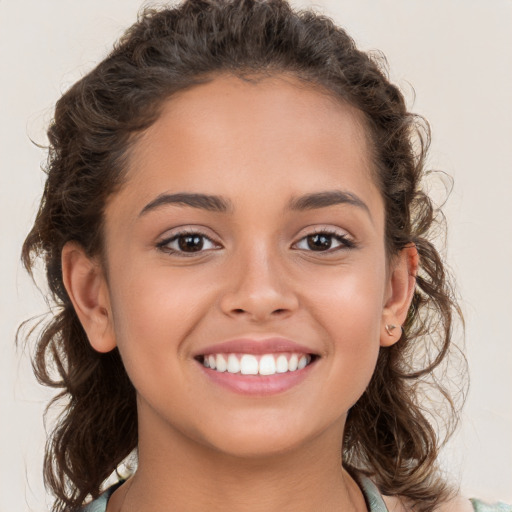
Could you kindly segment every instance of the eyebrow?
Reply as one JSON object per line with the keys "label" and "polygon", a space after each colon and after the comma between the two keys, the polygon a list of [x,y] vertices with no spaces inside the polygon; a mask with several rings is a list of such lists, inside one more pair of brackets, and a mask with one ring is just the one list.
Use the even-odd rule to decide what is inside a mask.
{"label": "eyebrow", "polygon": [[219,196],[194,193],[185,193],[167,194],[165,193],[160,195],[144,207],[139,214],[139,217],[147,213],[164,205],[177,204],[214,212],[227,212],[233,209],[230,201]]}
{"label": "eyebrow", "polygon": [[[177,204],[219,213],[225,213],[233,210],[232,202],[227,199],[220,196],[197,193],[181,193],[169,194],[165,193],[158,196],[144,207],[139,214],[139,217],[164,205]],[[296,198],[292,198],[288,204],[288,209],[295,211],[303,211],[323,208],[340,204],[348,204],[360,208],[368,213],[371,220],[372,218],[369,208],[358,196],[348,191],[336,190],[325,191],[307,194]]]}
{"label": "eyebrow", "polygon": [[340,204],[348,204],[360,208],[367,212],[371,220],[372,218],[371,213],[367,205],[356,195],[348,191],[336,190],[307,194],[291,200],[288,207],[292,210],[301,211],[322,208]]}

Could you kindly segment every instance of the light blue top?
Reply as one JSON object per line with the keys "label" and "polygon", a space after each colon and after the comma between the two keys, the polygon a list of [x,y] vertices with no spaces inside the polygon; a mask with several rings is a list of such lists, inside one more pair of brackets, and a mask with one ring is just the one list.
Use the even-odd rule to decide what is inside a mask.
{"label": "light blue top", "polygon": [[[361,474],[357,474],[356,479],[365,498],[369,512],[389,512],[378,489],[374,483],[367,477]],[[95,500],[85,507],[81,512],[106,512],[107,503],[110,497],[113,493],[124,481],[120,481],[108,489]],[[471,499],[473,506],[475,512],[512,512],[512,506],[504,503],[488,504],[476,499]]]}
{"label": "light blue top", "polygon": [[122,480],[108,488],[105,492],[101,494],[98,498],[82,509],[82,512],[106,512],[107,503],[114,491],[124,483],[124,480]]}
{"label": "light blue top", "polygon": [[512,505],[510,505],[500,502],[493,504],[488,504],[476,499],[471,499],[475,512],[512,512]]}

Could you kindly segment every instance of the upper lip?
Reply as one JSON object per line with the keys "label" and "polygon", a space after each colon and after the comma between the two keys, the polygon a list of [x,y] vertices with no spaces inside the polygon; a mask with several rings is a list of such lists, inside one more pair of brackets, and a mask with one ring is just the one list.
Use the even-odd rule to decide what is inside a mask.
{"label": "upper lip", "polygon": [[275,337],[260,339],[248,338],[240,338],[218,343],[204,348],[197,352],[193,357],[210,354],[229,353],[264,354],[272,353],[289,352],[311,354],[316,354],[311,348],[297,343],[291,340],[281,337]]}

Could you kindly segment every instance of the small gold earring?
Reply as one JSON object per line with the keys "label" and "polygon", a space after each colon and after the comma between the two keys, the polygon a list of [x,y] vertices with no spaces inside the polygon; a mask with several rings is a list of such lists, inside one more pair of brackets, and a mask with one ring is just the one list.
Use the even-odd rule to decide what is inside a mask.
{"label": "small gold earring", "polygon": [[398,326],[391,324],[387,324],[386,326],[385,324],[385,329],[388,335],[393,336],[393,335],[392,331]]}

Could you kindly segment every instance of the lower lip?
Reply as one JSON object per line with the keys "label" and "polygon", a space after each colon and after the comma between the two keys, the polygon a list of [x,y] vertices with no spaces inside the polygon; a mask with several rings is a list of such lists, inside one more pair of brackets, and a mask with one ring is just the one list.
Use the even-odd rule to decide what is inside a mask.
{"label": "lower lip", "polygon": [[258,396],[267,396],[282,393],[300,384],[310,373],[312,369],[316,364],[318,360],[314,360],[301,370],[297,370],[292,372],[278,373],[268,376],[235,374],[227,372],[220,372],[207,368],[200,362],[197,363],[206,376],[213,382],[238,394]]}

